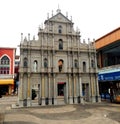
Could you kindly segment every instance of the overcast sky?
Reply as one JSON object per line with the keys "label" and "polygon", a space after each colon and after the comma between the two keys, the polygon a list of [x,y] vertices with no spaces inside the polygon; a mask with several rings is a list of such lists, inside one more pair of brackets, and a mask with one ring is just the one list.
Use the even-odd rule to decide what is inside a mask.
{"label": "overcast sky", "polygon": [[49,13],[49,17],[51,17],[52,13],[52,9],[54,16],[56,13],[57,8],[58,10],[58,4],[61,11],[66,17],[66,12],[68,12],[68,18],[70,19],[72,15],[72,19],[74,23],[74,29],[79,28],[81,33],[81,39],[86,39],[86,41],[89,37],[92,41],[93,38],[97,39],[120,26],[120,13],[119,15],[120,9],[120,0],[0,0],[0,47],[17,47],[20,43],[21,38],[21,34],[22,32],[24,36],[27,36],[29,32],[32,40],[32,38],[34,34],[37,40],[38,27],[47,19],[47,13]]}

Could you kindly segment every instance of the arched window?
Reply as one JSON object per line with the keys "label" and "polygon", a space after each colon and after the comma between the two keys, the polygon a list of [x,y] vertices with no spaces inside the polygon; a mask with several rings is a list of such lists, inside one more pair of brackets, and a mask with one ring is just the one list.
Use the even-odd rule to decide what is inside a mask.
{"label": "arched window", "polygon": [[94,68],[95,67],[95,63],[94,60],[91,60],[91,67]]}
{"label": "arched window", "polygon": [[60,24],[58,27],[58,33],[62,33],[62,26]]}
{"label": "arched window", "polygon": [[59,50],[62,50],[63,48],[63,43],[62,39],[59,39]]}
{"label": "arched window", "polygon": [[58,66],[59,72],[61,72],[63,68],[63,62],[64,62],[61,58],[58,62]]}
{"label": "arched window", "polygon": [[3,56],[1,60],[1,65],[9,65],[10,62],[8,57],[7,56]]}
{"label": "arched window", "polygon": [[86,62],[83,62],[83,72],[86,72]]}
{"label": "arched window", "polygon": [[44,60],[44,68],[47,68],[48,66],[48,61],[46,57]]}
{"label": "arched window", "polygon": [[0,69],[0,74],[9,74],[10,70],[10,61],[8,57],[7,56],[3,56],[1,59],[0,66],[1,64]]}
{"label": "arched window", "polygon": [[74,67],[77,68],[78,68],[78,60],[75,59],[74,62]]}
{"label": "arched window", "polygon": [[37,72],[38,64],[37,60],[35,60],[34,62],[33,69],[34,67],[34,72]]}
{"label": "arched window", "polygon": [[25,57],[23,61],[23,65],[24,67],[28,67],[28,59]]}

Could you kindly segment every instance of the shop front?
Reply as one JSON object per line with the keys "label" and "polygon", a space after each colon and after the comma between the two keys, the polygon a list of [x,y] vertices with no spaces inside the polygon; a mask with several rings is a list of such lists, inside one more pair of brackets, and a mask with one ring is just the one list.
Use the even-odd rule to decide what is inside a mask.
{"label": "shop front", "polygon": [[110,99],[111,95],[111,91],[113,91],[114,89],[113,95],[117,94],[117,90],[118,92],[120,89],[120,71],[118,69],[116,70],[111,71],[107,72],[109,71],[100,72],[98,76],[100,94],[102,99]]}
{"label": "shop front", "polygon": [[7,95],[12,94],[12,92],[14,88],[14,79],[0,79],[0,87],[1,95]]}

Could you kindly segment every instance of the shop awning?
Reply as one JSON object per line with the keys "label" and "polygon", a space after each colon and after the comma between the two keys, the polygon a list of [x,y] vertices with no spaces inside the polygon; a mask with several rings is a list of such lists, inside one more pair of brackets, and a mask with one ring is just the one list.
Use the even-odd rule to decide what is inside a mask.
{"label": "shop awning", "polygon": [[120,80],[120,71],[116,72],[112,72],[106,73],[99,73],[98,76],[98,81],[113,81]]}
{"label": "shop awning", "polygon": [[7,85],[11,84],[12,86],[14,84],[14,80],[12,79],[0,79],[0,85]]}

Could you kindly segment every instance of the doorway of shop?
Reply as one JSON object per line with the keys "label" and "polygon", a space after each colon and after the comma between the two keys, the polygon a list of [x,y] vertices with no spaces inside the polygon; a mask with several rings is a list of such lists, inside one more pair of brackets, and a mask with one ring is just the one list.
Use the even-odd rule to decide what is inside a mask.
{"label": "doorway of shop", "polygon": [[0,94],[3,95],[7,95],[9,92],[9,86],[7,85],[0,85]]}

